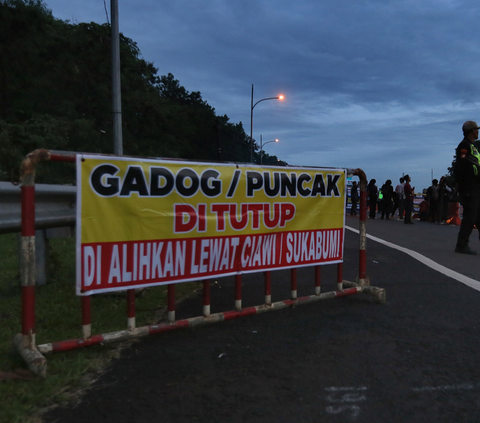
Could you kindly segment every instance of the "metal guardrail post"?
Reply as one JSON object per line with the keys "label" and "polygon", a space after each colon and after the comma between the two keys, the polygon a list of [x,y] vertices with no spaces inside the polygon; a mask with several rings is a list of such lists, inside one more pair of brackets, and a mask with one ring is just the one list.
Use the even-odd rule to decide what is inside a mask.
{"label": "metal guardrail post", "polygon": [[[44,150],[37,150],[26,156],[21,165],[21,191],[22,195],[21,214],[21,276],[22,298],[22,333],[15,336],[14,344],[33,372],[41,376],[46,377],[46,360],[36,347],[35,336],[35,268],[36,260],[35,241],[36,237],[35,232],[35,171],[37,163],[50,160],[68,160],[60,153]],[[70,153],[70,161],[75,161],[75,153]]]}
{"label": "metal guardrail post", "polygon": [[[367,184],[367,180],[366,175],[362,169],[348,169],[348,174],[358,176],[360,179],[360,205],[359,228],[359,273],[356,282],[357,286],[363,288],[362,292],[373,297],[375,301],[381,304],[386,303],[386,293],[384,289],[370,286],[370,281],[366,272],[366,238],[367,240],[366,232],[367,210],[367,194],[366,190]],[[345,286],[350,286],[353,284],[346,282]]]}
{"label": "metal guardrail post", "polygon": [[357,280],[357,283],[362,286],[368,286],[370,283],[366,273],[366,239],[367,203],[367,179],[366,175],[362,169],[355,169],[353,170],[349,170],[348,173],[359,177],[360,181],[360,204],[359,227],[359,272]]}

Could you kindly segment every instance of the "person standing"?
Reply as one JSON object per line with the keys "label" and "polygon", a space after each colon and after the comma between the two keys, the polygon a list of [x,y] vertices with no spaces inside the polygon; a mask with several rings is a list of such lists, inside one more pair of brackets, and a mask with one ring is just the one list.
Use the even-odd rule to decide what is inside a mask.
{"label": "person standing", "polygon": [[376,181],[375,179],[371,179],[367,187],[367,191],[369,199],[369,209],[370,207],[369,218],[371,219],[375,219],[376,213],[377,200],[378,192],[377,186],[375,185]]}
{"label": "person standing", "polygon": [[439,205],[440,201],[438,180],[433,178],[432,184],[427,190],[427,200],[429,208],[428,210],[429,218],[430,222],[439,224],[441,220],[439,213]]}
{"label": "person standing", "polygon": [[472,121],[466,121],[462,127],[464,138],[457,147],[454,174],[463,207],[463,217],[457,239],[455,250],[458,253],[476,255],[476,251],[472,250],[469,246],[469,239],[475,225],[480,229],[480,154],[474,144],[478,137],[479,128],[476,122]]}
{"label": "person standing", "polygon": [[358,193],[358,189],[357,182],[355,181],[354,180],[351,189],[351,196],[350,194],[351,200],[351,216],[357,216],[357,205],[359,196]]}
{"label": "person standing", "polygon": [[413,209],[414,191],[415,187],[412,188],[410,184],[411,180],[410,176],[405,174],[404,179],[405,183],[404,187],[405,201],[405,216],[404,223],[407,224],[413,224],[412,220],[411,222],[411,217]]}
{"label": "person standing", "polygon": [[446,221],[448,217],[448,206],[453,194],[452,190],[447,183],[445,177],[441,177],[439,184],[439,203],[438,210],[439,208],[440,224]]}
{"label": "person standing", "polygon": [[392,211],[392,210],[393,188],[391,184],[392,184],[391,180],[387,180],[383,186],[382,185],[383,200],[383,204],[382,208],[381,219],[384,219],[385,214],[386,215],[386,219],[389,220],[389,216]]}
{"label": "person standing", "polygon": [[405,198],[404,189],[404,179],[405,178],[401,177],[395,189],[396,197],[396,203],[394,209],[394,214],[397,207],[398,209],[398,213],[399,217],[398,218],[399,220],[403,220],[404,212],[404,202]]}

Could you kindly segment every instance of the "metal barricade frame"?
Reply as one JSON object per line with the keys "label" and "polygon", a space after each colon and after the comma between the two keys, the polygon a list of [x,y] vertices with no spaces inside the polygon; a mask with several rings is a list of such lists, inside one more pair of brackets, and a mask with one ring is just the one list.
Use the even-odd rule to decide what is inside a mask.
{"label": "metal barricade frame", "polygon": [[22,303],[22,332],[14,336],[14,345],[27,364],[31,371],[43,377],[47,375],[47,361],[43,354],[71,350],[88,346],[135,338],[148,335],[248,316],[261,313],[314,302],[321,300],[337,298],[362,293],[372,296],[376,302],[383,304],[387,301],[384,289],[371,286],[366,271],[366,189],[367,181],[365,173],[360,169],[347,169],[348,176],[358,176],[360,181],[359,248],[359,273],[355,282],[343,280],[343,263],[337,263],[337,290],[321,294],[321,276],[320,265],[315,265],[315,294],[298,298],[297,287],[297,268],[291,268],[291,299],[271,303],[271,271],[264,271],[265,288],[265,303],[257,306],[242,308],[242,274],[235,275],[235,310],[210,314],[210,280],[203,281],[203,315],[177,321],[175,317],[175,283],[167,285],[167,313],[168,323],[136,327],[135,322],[135,289],[126,289],[127,305],[127,329],[103,334],[92,335],[90,306],[91,296],[82,296],[82,338],[37,345],[35,337],[35,168],[40,162],[52,161],[75,162],[78,153],[47,150],[36,150],[24,158],[21,166],[22,180],[22,190],[21,273]]}

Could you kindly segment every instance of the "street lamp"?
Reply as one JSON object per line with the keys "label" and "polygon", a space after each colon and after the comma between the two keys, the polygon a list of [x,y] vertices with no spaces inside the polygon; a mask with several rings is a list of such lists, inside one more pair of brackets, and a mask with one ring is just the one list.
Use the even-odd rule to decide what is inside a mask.
{"label": "street lamp", "polygon": [[280,140],[278,139],[277,139],[265,142],[264,144],[262,140],[262,135],[260,135],[260,158],[261,156],[260,164],[264,163],[263,162],[263,146],[264,146],[269,143],[277,142]]}
{"label": "street lamp", "polygon": [[258,101],[254,104],[253,101],[254,85],[252,84],[251,105],[251,129],[250,133],[251,151],[251,161],[253,164],[253,111],[256,105],[261,102],[263,101],[270,100],[282,100],[285,98],[284,95],[280,95],[275,97],[264,98]]}

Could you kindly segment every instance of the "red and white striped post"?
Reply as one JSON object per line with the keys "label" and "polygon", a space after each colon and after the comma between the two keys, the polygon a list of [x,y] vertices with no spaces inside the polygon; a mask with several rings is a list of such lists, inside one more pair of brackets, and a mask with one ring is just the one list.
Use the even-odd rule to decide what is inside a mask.
{"label": "red and white striped post", "polygon": [[343,263],[338,263],[337,266],[337,289],[340,291],[344,290],[343,289]]}
{"label": "red and white striped post", "polygon": [[210,306],[210,280],[205,280],[203,283],[203,316],[205,317],[209,317],[211,313]]}
{"label": "red and white striped post", "polygon": [[91,300],[90,296],[82,296],[82,327],[83,339],[88,339],[90,338],[92,333],[91,328]]}
{"label": "red and white striped post", "polygon": [[38,163],[42,161],[51,160],[51,153],[45,150],[36,150],[28,155],[22,162],[21,171],[22,184],[21,189],[22,198],[21,211],[22,226],[21,235],[21,275],[22,297],[22,341],[23,347],[32,350],[35,348],[35,242],[35,168]]}
{"label": "red and white striped post", "polygon": [[318,265],[316,266],[315,267],[315,295],[319,296],[321,292],[321,267],[322,266]]}
{"label": "red and white striped post", "polygon": [[167,285],[167,312],[168,320],[170,324],[175,324],[175,284],[171,284]]}
{"label": "red and white striped post", "polygon": [[43,161],[70,161],[74,162],[76,157],[75,153],[63,154],[45,150],[36,150],[26,156],[21,165],[21,192],[22,196],[21,213],[22,228],[21,233],[21,251],[20,255],[21,267],[22,313],[22,333],[14,337],[14,344],[21,355],[27,363],[30,370],[41,376],[46,376],[46,360],[36,347],[35,332],[35,249],[35,169],[37,164]]}
{"label": "red and white striped post", "polygon": [[22,298],[22,325],[23,347],[31,349],[35,348],[35,196],[34,173],[29,173],[24,176],[21,189],[22,197],[22,207],[21,211],[22,215],[21,248],[21,276]]}
{"label": "red and white striped post", "polygon": [[270,306],[272,304],[271,301],[271,273],[270,271],[266,271],[264,272],[265,288],[265,304]]}
{"label": "red and white striped post", "polygon": [[135,308],[135,289],[128,289],[127,292],[127,329],[131,331],[131,330],[135,329],[136,325]]}
{"label": "red and white striped post", "polygon": [[291,298],[292,300],[296,300],[298,298],[297,293],[297,270],[296,268],[292,268],[291,271]]}
{"label": "red and white striped post", "polygon": [[242,311],[242,276],[241,274],[237,274],[236,276],[235,274],[235,310],[238,311]]}
{"label": "red and white striped post", "polygon": [[360,177],[360,205],[359,228],[359,272],[358,279],[357,283],[362,286],[366,285],[370,285],[369,281],[366,274],[366,232],[367,210],[367,180],[366,175],[363,170],[359,169],[355,169],[353,174]]}

